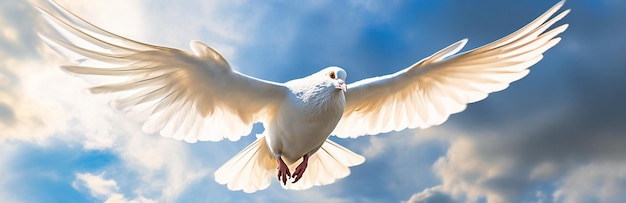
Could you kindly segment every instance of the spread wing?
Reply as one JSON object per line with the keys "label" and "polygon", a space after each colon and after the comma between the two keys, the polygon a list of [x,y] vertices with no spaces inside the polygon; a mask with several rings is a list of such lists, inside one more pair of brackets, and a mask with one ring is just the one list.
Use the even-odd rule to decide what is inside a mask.
{"label": "spread wing", "polygon": [[567,30],[567,24],[545,31],[569,13],[569,9],[551,18],[565,2],[561,1],[523,28],[501,39],[479,48],[455,55],[466,43],[466,39],[459,41],[405,69],[393,74],[362,80],[349,85],[346,94],[346,105],[344,114],[333,134],[342,137],[354,137],[402,130],[406,128],[424,128],[442,123],[452,114],[464,110],[467,104],[484,99],[489,93],[506,89],[510,83],[519,79],[528,74],[528,68],[541,60],[544,52],[558,43],[561,39],[555,36]]}
{"label": "spread wing", "polygon": [[272,116],[273,108],[286,93],[283,85],[253,78],[234,71],[218,52],[198,41],[192,41],[191,46],[193,53],[171,48],[155,46],[135,41],[110,33],[91,24],[51,1],[49,5],[36,5],[47,21],[57,31],[39,35],[52,47],[58,50],[63,49],[83,57],[76,65],[61,66],[65,71],[84,76],[93,75],[100,76],[103,82],[89,90],[93,93],[116,93],[118,98],[112,103],[118,108],[145,120],[143,130],[150,133],[160,131],[161,135],[189,142],[200,140],[218,141],[224,139],[237,140],[242,136],[250,133],[253,123],[267,119]]}

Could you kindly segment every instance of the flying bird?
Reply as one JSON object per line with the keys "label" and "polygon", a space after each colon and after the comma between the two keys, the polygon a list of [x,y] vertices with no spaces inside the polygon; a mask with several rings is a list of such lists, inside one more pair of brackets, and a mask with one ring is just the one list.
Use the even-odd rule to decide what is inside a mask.
{"label": "flying bird", "polygon": [[490,93],[502,90],[529,73],[528,68],[541,60],[542,54],[560,41],[558,35],[567,29],[567,24],[550,28],[570,12],[566,10],[556,14],[565,2],[559,2],[536,19],[513,33],[489,44],[469,51],[458,53],[468,41],[463,39],[408,67],[395,73],[346,84],[347,72],[342,68],[331,66],[309,76],[282,83],[268,81],[252,77],[234,70],[217,51],[199,41],[191,41],[191,52],[139,42],[106,31],[84,20],[53,1],[36,5],[52,29],[40,31],[40,37],[55,50],[67,56],[74,53],[81,59],[60,67],[68,73],[87,77],[100,76],[103,81],[89,90],[93,93],[113,93],[118,95],[112,105],[134,117],[143,118],[143,130],[148,133],[159,133],[164,136],[192,143],[198,141],[239,140],[241,136],[251,134],[253,123],[263,123],[265,130],[256,140],[214,172],[215,180],[233,190],[253,192],[267,188],[275,177],[284,188],[298,190],[331,183],[350,174],[349,167],[358,165],[366,161],[363,157],[328,139],[331,134],[343,139],[414,128],[425,128],[443,123],[451,114],[463,111],[468,103],[480,101]]}

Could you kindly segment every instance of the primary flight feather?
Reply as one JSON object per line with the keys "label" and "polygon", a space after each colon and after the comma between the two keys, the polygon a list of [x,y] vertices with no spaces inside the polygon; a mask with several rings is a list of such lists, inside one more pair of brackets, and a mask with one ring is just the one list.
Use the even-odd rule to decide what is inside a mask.
{"label": "primary flight feather", "polygon": [[149,133],[158,132],[162,135],[189,142],[204,141],[219,141],[225,138],[234,141],[251,133],[253,123],[262,122],[266,130],[251,144],[214,172],[217,183],[226,184],[229,189],[251,192],[268,188],[272,178],[276,176],[286,189],[305,189],[317,185],[326,185],[350,174],[349,167],[364,163],[363,157],[329,140],[329,134],[344,138],[371,135],[410,128],[424,128],[442,123],[452,114],[464,110],[467,104],[484,99],[489,93],[505,89],[510,83],[527,75],[529,67],[540,61],[544,52],[559,42],[557,35],[568,29],[566,24],[549,29],[567,14],[569,10],[553,15],[564,5],[561,1],[523,28],[503,38],[482,47],[458,54],[468,40],[464,39],[396,73],[345,84],[347,72],[338,67],[329,67],[309,76],[284,83],[271,82],[251,77],[233,70],[225,59],[216,51],[199,41],[191,41],[191,52],[137,42],[109,32],[89,23],[54,2],[50,1],[35,5],[55,31],[40,32],[40,36],[53,48],[61,53],[72,53],[83,57],[74,64],[61,67],[71,74],[103,76],[109,81],[90,88],[91,93],[114,93],[120,96],[114,102],[115,107],[144,119],[143,130]]}

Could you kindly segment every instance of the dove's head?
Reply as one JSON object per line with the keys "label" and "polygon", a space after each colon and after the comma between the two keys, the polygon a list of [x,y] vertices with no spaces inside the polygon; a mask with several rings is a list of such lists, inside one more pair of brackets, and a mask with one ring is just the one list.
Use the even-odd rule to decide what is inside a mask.
{"label": "dove's head", "polygon": [[347,85],[345,84],[345,80],[347,76],[347,74],[342,68],[334,66],[333,66],[326,68],[320,72],[335,86],[336,89],[341,90],[344,92],[347,91]]}

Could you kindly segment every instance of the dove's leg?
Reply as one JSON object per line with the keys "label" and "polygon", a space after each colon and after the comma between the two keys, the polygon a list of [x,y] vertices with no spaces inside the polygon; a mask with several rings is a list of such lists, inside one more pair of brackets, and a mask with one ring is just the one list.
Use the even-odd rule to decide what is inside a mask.
{"label": "dove's leg", "polygon": [[303,158],[303,160],[298,166],[295,170],[292,177],[296,178],[295,179],[292,183],[296,183],[298,180],[302,178],[302,176],[306,169],[308,165],[308,155],[304,155]]}
{"label": "dove's leg", "polygon": [[282,159],[280,155],[276,155],[277,159],[278,168],[278,177],[279,183],[281,180],[281,175],[282,177],[282,181],[285,186],[286,184],[287,179],[291,177],[291,175],[289,169],[285,163]]}

